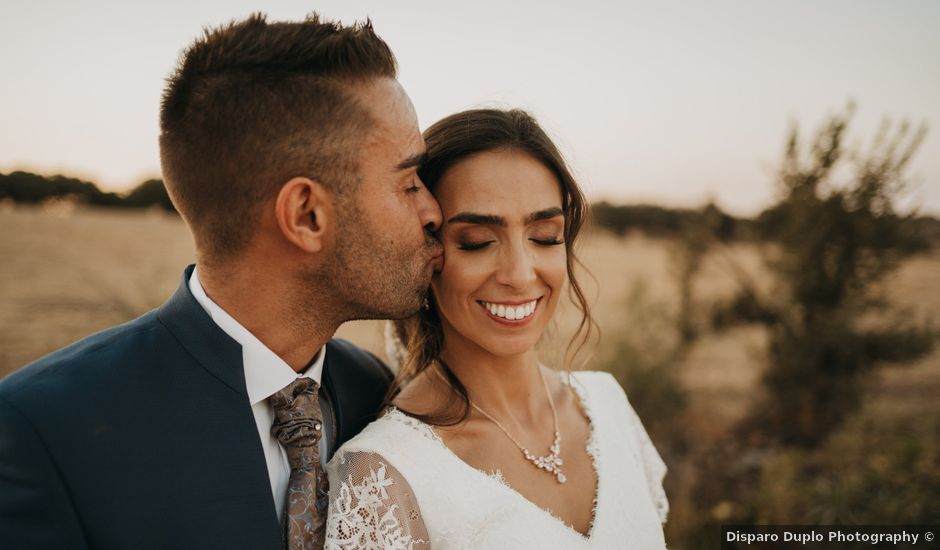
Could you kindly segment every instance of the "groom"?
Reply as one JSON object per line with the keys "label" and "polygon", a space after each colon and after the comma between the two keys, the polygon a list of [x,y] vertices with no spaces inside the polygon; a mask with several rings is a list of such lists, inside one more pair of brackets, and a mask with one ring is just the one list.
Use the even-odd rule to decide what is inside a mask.
{"label": "groom", "polygon": [[321,466],[336,448],[375,417],[391,375],[371,354],[330,336],[344,320],[408,317],[422,305],[433,270],[440,269],[442,248],[431,234],[441,222],[439,208],[415,174],[425,150],[412,105],[396,79],[396,59],[368,24],[346,27],[312,17],[303,23],[269,23],[260,15],[208,32],[186,51],[165,89],[161,114],[161,162],[168,191],[194,237],[198,263],[185,269],[178,291],[162,307],[43,358],[0,382],[0,548],[110,548],[133,549],[230,548],[263,549],[311,547],[322,544],[325,485]]}

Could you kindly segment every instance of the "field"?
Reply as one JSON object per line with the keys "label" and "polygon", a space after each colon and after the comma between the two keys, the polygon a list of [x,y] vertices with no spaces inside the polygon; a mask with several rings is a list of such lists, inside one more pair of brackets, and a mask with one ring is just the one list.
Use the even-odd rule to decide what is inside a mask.
{"label": "field", "polygon": [[[135,317],[161,304],[178,286],[183,267],[193,261],[192,243],[186,227],[177,217],[166,213],[76,209],[67,205],[26,208],[0,204],[0,378],[55,349],[97,331]],[[632,341],[641,354],[671,345],[665,329],[677,310],[674,242],[635,236],[619,238],[598,230],[585,234],[579,254],[594,278],[582,277],[603,336],[588,350],[594,365],[616,365],[618,344]],[[763,362],[766,337],[762,329],[746,328],[701,337],[675,368],[689,403],[683,415],[683,428],[702,444],[717,438],[753,401]],[[925,358],[904,366],[887,365],[871,378],[862,414],[890,419],[893,425],[905,425],[925,415],[936,419],[940,389],[940,347]],[[886,282],[883,289],[890,302],[917,318],[940,320],[940,254],[936,251],[907,260]],[[742,270],[769,291],[768,275],[762,271],[759,251],[752,245],[734,245],[707,255],[693,292],[700,301],[730,295],[735,289],[735,270]],[[381,322],[348,322],[338,334],[384,356]],[[541,351],[544,362],[560,365],[561,348],[576,318],[568,306],[557,315],[557,326]],[[682,502],[688,495],[673,495],[676,522],[683,522]],[[681,458],[673,458],[672,472],[682,472]]]}
{"label": "field", "polygon": [[[176,216],[156,211],[84,210],[62,205],[43,208],[13,208],[8,205],[0,213],[0,344],[0,377],[55,349],[107,327],[127,321],[161,304],[178,286],[183,267],[193,261],[193,247],[187,228]],[[594,351],[602,355],[606,345],[626,334],[650,328],[649,315],[658,318],[672,313],[676,305],[672,243],[635,236],[618,239],[604,232],[591,232],[584,236],[579,253],[593,277],[582,276],[582,283],[593,302],[593,312],[603,334]],[[698,341],[681,368],[683,382],[692,395],[706,398],[711,414],[733,413],[747,397],[759,373],[763,335],[760,329],[742,329]],[[910,308],[913,316],[940,318],[940,253],[912,258],[893,275],[886,288],[892,303]],[[765,279],[756,250],[740,245],[709,257],[695,286],[696,296],[712,297],[731,294],[735,287],[731,260],[757,280]],[[923,388],[932,388],[940,374],[940,349],[928,358],[896,372],[887,368],[884,374],[890,387],[919,394]],[[351,322],[341,327],[338,334],[384,356],[381,322]],[[560,312],[558,334],[567,335],[574,320],[570,307]],[[551,363],[560,356],[557,347],[543,351],[543,359]]]}
{"label": "field", "polygon": [[[83,210],[63,205],[41,208],[4,208],[0,213],[0,345],[0,377],[60,347],[95,332],[133,318],[161,304],[178,286],[183,267],[193,261],[193,247],[187,228],[177,217],[157,211]],[[660,342],[657,335],[642,334],[662,324],[662,319],[674,313],[676,298],[672,242],[635,236],[620,238],[598,231],[585,234],[579,253],[593,277],[582,275],[582,283],[593,304],[593,313],[601,329],[601,339],[586,355],[601,356],[618,338],[637,336],[653,344]],[[731,418],[745,405],[760,371],[764,336],[761,329],[748,328],[700,339],[680,366],[682,382],[693,398],[693,406],[703,405],[711,427],[718,418]],[[890,300],[918,317],[940,319],[940,253],[909,259],[885,285]],[[695,285],[695,295],[711,298],[732,293],[736,286],[731,265],[741,267],[756,280],[767,280],[760,268],[759,255],[752,247],[737,246],[709,256]],[[896,394],[898,407],[916,408],[940,387],[940,349],[914,365],[883,371],[886,394]],[[381,322],[352,322],[342,326],[338,334],[384,356]],[[555,342],[566,342],[575,318],[570,307],[560,310]],[[544,361],[560,363],[561,345],[543,349]]]}
{"label": "field", "polygon": [[[0,256],[5,260],[0,275],[0,376],[62,346],[107,327],[122,323],[160,305],[178,286],[183,266],[193,262],[193,247],[187,228],[176,216],[156,211],[86,210],[61,205],[43,208],[10,208],[0,211]],[[599,347],[620,333],[631,330],[636,314],[630,306],[674,308],[670,243],[638,237],[619,239],[602,232],[586,234],[579,253],[593,276],[582,276],[582,284],[593,303],[593,312],[603,333]],[[739,383],[742,376],[748,377],[754,334],[734,334],[729,342],[705,346],[695,354],[700,367],[689,371],[689,381],[700,389]],[[381,322],[352,322],[342,326],[338,334],[384,356]],[[722,272],[719,261],[711,263],[696,290],[704,294],[730,293],[735,285]],[[559,312],[556,333],[567,336],[551,340],[565,342],[576,317],[570,305]],[[753,271],[757,266],[754,250],[732,250],[738,261]],[[560,357],[559,348],[544,349],[543,358],[550,363]]]}

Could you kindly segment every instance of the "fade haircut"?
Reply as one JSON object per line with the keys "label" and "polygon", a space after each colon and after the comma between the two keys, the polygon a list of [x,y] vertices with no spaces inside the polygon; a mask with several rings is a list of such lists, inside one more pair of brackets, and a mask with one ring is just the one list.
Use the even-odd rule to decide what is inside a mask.
{"label": "fade haircut", "polygon": [[234,255],[248,244],[257,229],[262,202],[272,199],[283,184],[295,176],[309,177],[329,187],[341,202],[354,190],[359,180],[359,146],[374,123],[367,107],[358,101],[355,88],[378,78],[396,78],[396,60],[385,42],[375,34],[370,21],[349,26],[323,20],[315,13],[302,22],[268,22],[262,13],[205,32],[183,54],[164,91],[160,121],[161,164],[167,189],[174,204],[192,230],[200,256],[218,260]]}

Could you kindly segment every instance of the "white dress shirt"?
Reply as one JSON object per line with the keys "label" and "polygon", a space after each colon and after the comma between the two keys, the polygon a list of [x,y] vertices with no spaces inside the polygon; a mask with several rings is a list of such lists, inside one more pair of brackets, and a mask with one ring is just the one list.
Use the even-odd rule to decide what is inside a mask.
{"label": "white dress shirt", "polygon": [[[275,507],[279,518],[283,519],[290,468],[286,452],[270,431],[275,418],[273,408],[267,398],[290,384],[299,377],[308,377],[320,384],[327,347],[321,348],[313,364],[303,373],[297,373],[282,359],[267,347],[250,332],[209,298],[198,279],[198,269],[194,269],[188,285],[194,297],[220,329],[241,345],[247,392],[265,456]],[[327,457],[327,437],[322,437],[320,443],[321,457]]]}

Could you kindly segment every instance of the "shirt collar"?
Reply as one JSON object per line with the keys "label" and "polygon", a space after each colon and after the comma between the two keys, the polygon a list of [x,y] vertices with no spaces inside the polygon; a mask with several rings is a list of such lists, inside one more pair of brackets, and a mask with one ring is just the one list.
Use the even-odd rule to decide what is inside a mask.
{"label": "shirt collar", "polygon": [[320,385],[326,351],[325,345],[320,349],[311,365],[302,373],[297,373],[282,359],[259,340],[255,336],[208,297],[198,278],[198,268],[195,268],[188,282],[191,293],[220,329],[242,346],[243,362],[247,394],[252,405],[261,402],[301,377],[311,378]]}

